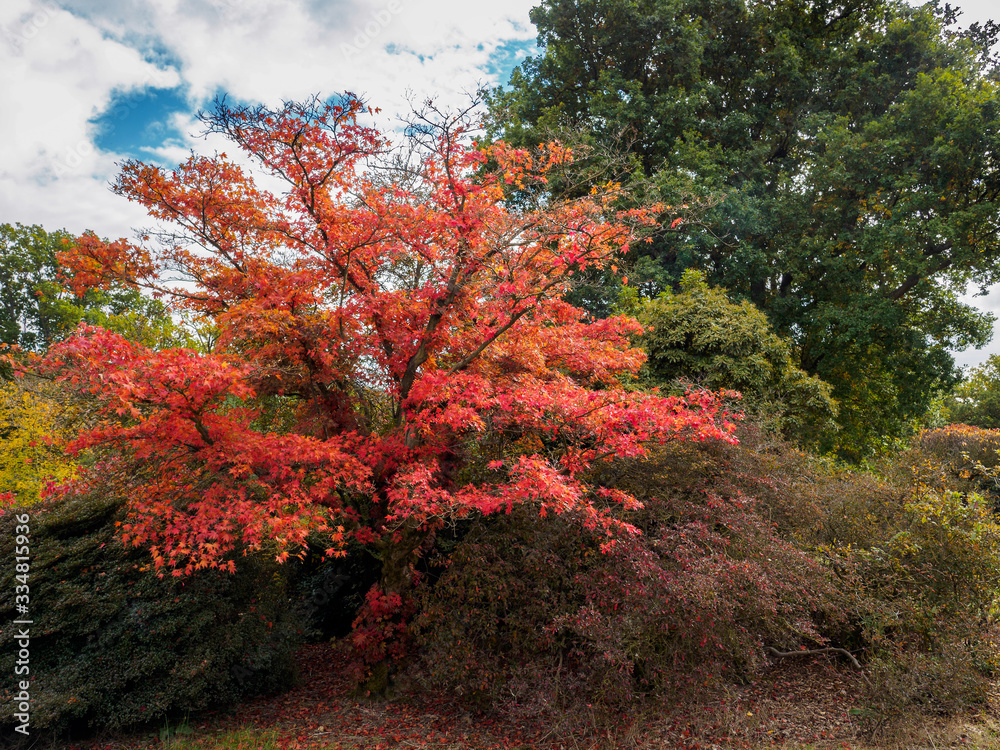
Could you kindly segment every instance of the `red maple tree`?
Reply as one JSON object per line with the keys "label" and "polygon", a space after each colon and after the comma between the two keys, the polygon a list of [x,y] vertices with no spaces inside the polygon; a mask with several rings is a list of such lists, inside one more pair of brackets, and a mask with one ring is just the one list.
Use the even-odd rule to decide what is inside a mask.
{"label": "red maple tree", "polygon": [[246,168],[224,155],[193,156],[172,172],[133,160],[124,164],[114,190],[141,204],[166,227],[136,241],[105,242],[88,233],[60,258],[81,285],[97,285],[113,279],[151,290],[179,309],[213,320],[220,336],[210,354],[181,349],[150,351],[103,329],[85,327],[49,353],[45,365],[100,404],[99,420],[76,440],[76,448],[99,447],[104,457],[88,481],[119,482],[132,500],[124,538],[151,547],[156,563],[179,575],[204,567],[233,566],[233,548],[272,548],[281,560],[303,548],[308,536],[323,534],[333,555],[352,537],[376,548],[384,569],[372,601],[405,599],[417,557],[447,520],[533,503],[542,513],[572,513],[592,527],[629,532],[608,510],[615,504],[634,505],[634,497],[587,483],[587,471],[595,462],[642,455],[649,440],[731,438],[732,427],[716,395],[701,393],[671,399],[627,389],[621,382],[640,368],[645,356],[629,342],[641,327],[628,316],[593,321],[563,299],[575,275],[587,267],[611,262],[662,207],[619,211],[616,185],[572,201],[541,198],[545,177],[573,156],[556,142],[531,153],[498,143],[481,148],[472,143],[463,116],[426,118],[410,126],[402,149],[359,121],[365,106],[350,97],[334,102],[289,103],[278,109],[218,106],[204,121],[243,152]]}

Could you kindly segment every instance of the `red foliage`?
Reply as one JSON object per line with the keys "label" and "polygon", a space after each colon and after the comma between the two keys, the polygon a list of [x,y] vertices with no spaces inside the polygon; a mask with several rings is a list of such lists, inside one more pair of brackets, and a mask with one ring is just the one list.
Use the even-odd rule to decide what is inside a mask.
{"label": "red foliage", "polygon": [[625,514],[644,533],[622,539],[610,552],[599,555],[596,540],[565,517],[542,524],[521,512],[479,525],[456,548],[432,590],[424,590],[422,613],[416,622],[423,653],[422,666],[430,682],[460,693],[472,693],[535,715],[548,710],[624,710],[641,694],[683,689],[698,691],[716,675],[746,677],[763,663],[766,645],[796,646],[801,642],[824,643],[814,617],[835,616],[835,593],[825,570],[779,534],[758,502],[738,492],[723,491],[715,477],[702,479],[683,465],[701,463],[714,472],[724,470],[726,459],[683,450],[660,452],[656,460],[614,467],[605,479],[622,487],[642,485],[652,494],[643,508]]}
{"label": "red foliage", "polygon": [[409,645],[408,623],[415,611],[415,604],[411,598],[404,599],[399,593],[393,592],[386,594],[378,585],[367,591],[365,604],[353,623],[350,644],[353,659],[350,667],[356,682],[360,683],[370,678],[372,668],[378,664],[396,662],[406,655]]}
{"label": "red foliage", "polygon": [[[300,549],[310,532],[328,533],[332,555],[351,537],[379,545],[386,596],[406,591],[414,558],[445,519],[533,504],[543,513],[581,513],[590,528],[628,530],[605,506],[638,504],[627,492],[600,492],[583,478],[594,463],[644,455],[649,440],[718,438],[731,440],[732,427],[718,396],[704,393],[668,398],[626,391],[619,380],[636,372],[644,358],[629,342],[640,326],[628,316],[592,321],[562,299],[574,275],[621,253],[660,207],[615,211],[616,187],[580,199],[507,207],[504,191],[540,183],[572,154],[553,143],[532,154],[499,143],[483,149],[470,145],[462,122],[454,117],[412,132],[408,162],[395,159],[381,134],[358,123],[362,103],[350,99],[342,104],[292,103],[279,110],[219,107],[206,121],[284,192],[272,193],[227,155],[193,156],[173,172],[131,160],[125,164],[114,188],[169,227],[136,244],[85,236],[60,259],[79,279],[94,283],[116,278],[151,290],[177,307],[212,320],[221,335],[213,352],[148,351],[104,330],[85,327],[50,353],[43,366],[98,400],[97,422],[77,439],[76,448],[114,448],[119,457],[118,479],[133,499],[127,539],[152,546],[156,562],[178,573],[233,563],[226,556],[241,542],[251,549],[274,543],[280,559]],[[486,480],[468,481],[459,472],[472,461],[490,462]],[[267,425],[268,409],[292,415],[278,430]]]}

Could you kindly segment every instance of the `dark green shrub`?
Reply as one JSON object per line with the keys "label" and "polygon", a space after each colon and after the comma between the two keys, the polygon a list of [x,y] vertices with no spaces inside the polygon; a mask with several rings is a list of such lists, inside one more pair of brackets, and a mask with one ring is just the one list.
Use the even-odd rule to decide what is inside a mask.
{"label": "dark green shrub", "polygon": [[287,561],[290,586],[295,596],[295,607],[304,637],[311,643],[346,637],[351,631],[353,623],[365,600],[365,595],[379,579],[380,561],[361,545],[353,542],[348,543],[345,557],[329,558],[324,555],[325,545],[319,542],[311,545],[303,558]]}
{"label": "dark green shrub", "polygon": [[[291,658],[296,636],[278,564],[259,554],[240,557],[235,575],[209,569],[189,577],[158,577],[147,550],[126,548],[116,538],[116,522],[123,516],[121,500],[78,495],[30,508],[30,579],[32,736],[107,728],[114,729],[157,722],[170,715],[233,703],[249,695],[283,689],[294,679]],[[10,507],[0,519],[0,559],[5,560],[0,577],[0,616],[5,624],[15,620],[15,600],[14,543],[18,510]],[[0,724],[7,735],[13,723],[14,629],[5,626],[0,641]]]}

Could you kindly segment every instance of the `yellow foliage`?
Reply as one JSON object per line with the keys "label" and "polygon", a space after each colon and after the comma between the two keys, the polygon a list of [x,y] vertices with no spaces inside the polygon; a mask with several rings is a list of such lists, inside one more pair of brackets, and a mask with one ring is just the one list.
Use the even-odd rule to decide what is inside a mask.
{"label": "yellow foliage", "polygon": [[0,382],[0,500],[6,499],[22,506],[36,502],[47,483],[65,481],[75,475],[76,465],[64,452],[66,436],[59,420],[59,404],[16,383]]}

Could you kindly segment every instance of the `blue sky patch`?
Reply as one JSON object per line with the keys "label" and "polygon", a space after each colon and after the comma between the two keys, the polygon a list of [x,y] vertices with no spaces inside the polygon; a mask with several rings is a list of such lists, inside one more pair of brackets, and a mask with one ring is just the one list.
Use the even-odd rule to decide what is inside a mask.
{"label": "blue sky patch", "polygon": [[541,53],[534,40],[509,40],[500,44],[490,56],[485,69],[490,76],[495,76],[499,84],[505,86],[509,81],[511,73],[516,66],[523,62],[526,57],[535,56]]}
{"label": "blue sky patch", "polygon": [[182,139],[185,134],[178,132],[169,121],[174,113],[192,111],[182,86],[173,89],[153,88],[115,92],[106,110],[90,120],[98,127],[94,141],[96,146],[102,150],[139,157],[144,149],[157,147],[172,139]]}

